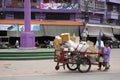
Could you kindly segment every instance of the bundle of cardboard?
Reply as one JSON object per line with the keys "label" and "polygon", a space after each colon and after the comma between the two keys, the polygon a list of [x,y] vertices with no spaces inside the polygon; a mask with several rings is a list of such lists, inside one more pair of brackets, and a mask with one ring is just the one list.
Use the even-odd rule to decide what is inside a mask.
{"label": "bundle of cardboard", "polygon": [[86,42],[80,42],[80,38],[75,36],[70,36],[70,33],[63,33],[58,36],[56,36],[54,41],[53,42],[54,47],[57,52],[56,55],[59,56],[60,56],[61,52],[61,48],[63,50],[70,50],[74,51],[75,50],[79,51],[84,52],[87,50],[88,46]]}
{"label": "bundle of cardboard", "polygon": [[[61,55],[61,51],[64,50],[72,50],[72,51],[76,50],[82,52],[97,52],[98,51],[93,42],[89,41],[85,42],[84,41],[80,42],[80,38],[75,36],[70,36],[70,33],[63,33],[55,37],[54,42],[53,40],[53,45],[56,51],[56,54],[54,54],[58,57],[62,56]],[[95,62],[98,58],[98,55],[96,54],[88,54],[89,59],[90,57],[91,62]]]}
{"label": "bundle of cardboard", "polygon": [[[87,43],[89,46],[87,50],[87,52],[91,52],[96,53],[98,52],[98,50],[95,46],[93,42],[89,41],[87,41]],[[96,62],[98,59],[98,54],[89,54],[87,55],[89,59],[90,59],[92,63]]]}
{"label": "bundle of cardboard", "polygon": [[88,40],[87,43],[89,46],[87,50],[87,52],[98,52],[98,50],[95,46],[94,43]]}

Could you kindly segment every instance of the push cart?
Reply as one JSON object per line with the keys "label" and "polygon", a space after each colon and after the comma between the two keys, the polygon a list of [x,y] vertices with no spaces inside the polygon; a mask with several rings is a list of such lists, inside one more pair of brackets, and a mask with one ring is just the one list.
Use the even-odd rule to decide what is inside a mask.
{"label": "push cart", "polygon": [[[63,67],[65,70],[65,65],[69,70],[74,71],[78,69],[78,71],[84,73],[90,71],[91,67],[91,65],[98,65],[99,64],[99,54],[101,53],[93,52],[87,52],[73,51],[69,51],[55,50],[54,61],[58,63],[57,64],[55,67],[56,70],[59,70],[60,66],[64,66]],[[98,55],[98,57],[96,58],[98,58],[96,62],[92,62],[88,55],[92,54],[95,55],[93,54]]]}

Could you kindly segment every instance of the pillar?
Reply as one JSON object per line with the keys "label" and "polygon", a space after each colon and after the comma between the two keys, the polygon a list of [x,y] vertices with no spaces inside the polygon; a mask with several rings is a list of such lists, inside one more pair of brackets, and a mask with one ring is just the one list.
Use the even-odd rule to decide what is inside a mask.
{"label": "pillar", "polygon": [[21,33],[20,40],[20,49],[34,49],[35,47],[35,36],[33,32],[31,32],[31,4],[30,0],[24,0],[24,21],[25,31]]}

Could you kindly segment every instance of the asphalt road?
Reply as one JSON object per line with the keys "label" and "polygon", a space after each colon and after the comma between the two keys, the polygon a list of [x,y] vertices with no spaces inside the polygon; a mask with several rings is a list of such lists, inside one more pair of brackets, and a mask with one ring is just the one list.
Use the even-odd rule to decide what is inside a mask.
{"label": "asphalt road", "polygon": [[53,68],[57,65],[56,64],[53,60],[37,60],[27,61],[29,60],[23,61],[0,61],[0,80],[120,80],[120,49],[112,49],[111,53],[111,57],[110,62],[111,66],[110,70],[105,72],[103,71],[98,71],[97,68],[99,68],[95,65],[92,66],[90,72],[86,73],[80,73],[77,71],[70,71],[67,69],[64,70],[61,66],[60,70],[57,71]]}

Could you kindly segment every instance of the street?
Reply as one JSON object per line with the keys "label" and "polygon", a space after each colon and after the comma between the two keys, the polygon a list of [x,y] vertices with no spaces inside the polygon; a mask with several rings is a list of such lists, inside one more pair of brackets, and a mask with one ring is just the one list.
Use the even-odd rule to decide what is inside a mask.
{"label": "street", "polygon": [[81,73],[77,71],[69,71],[66,67],[65,71],[61,66],[60,69],[57,71],[55,70],[56,62],[53,61],[55,60],[25,60],[23,61],[24,60],[13,61],[15,60],[11,61],[2,61],[1,59],[0,64],[0,80],[62,80],[60,79],[67,80],[74,80],[72,79],[77,80],[114,80],[112,79],[119,80],[120,78],[120,70],[119,65],[120,67],[120,61],[119,63],[120,59],[120,49],[112,49],[111,53],[110,66],[111,64],[110,70],[105,72],[106,71],[98,71],[97,68],[98,68],[97,65],[92,65],[90,72],[86,73]]}

